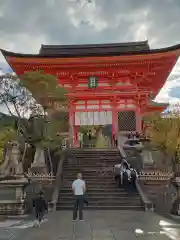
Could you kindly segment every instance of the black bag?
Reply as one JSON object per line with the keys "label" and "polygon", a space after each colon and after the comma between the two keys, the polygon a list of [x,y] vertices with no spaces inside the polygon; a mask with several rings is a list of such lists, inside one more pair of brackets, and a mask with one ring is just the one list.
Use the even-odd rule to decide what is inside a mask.
{"label": "black bag", "polygon": [[134,170],[131,171],[131,176],[132,180],[136,180],[137,176],[136,171]]}
{"label": "black bag", "polygon": [[87,207],[89,203],[88,204],[88,200],[84,199],[84,203]]}

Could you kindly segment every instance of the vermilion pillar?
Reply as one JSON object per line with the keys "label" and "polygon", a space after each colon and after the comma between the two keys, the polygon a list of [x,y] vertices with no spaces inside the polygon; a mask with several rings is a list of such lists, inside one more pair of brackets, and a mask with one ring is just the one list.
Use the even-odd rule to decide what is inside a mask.
{"label": "vermilion pillar", "polygon": [[73,141],[74,137],[74,114],[71,104],[69,104],[69,142],[71,147],[75,146],[74,145],[74,139]]}
{"label": "vermilion pillar", "polygon": [[79,145],[78,134],[79,130],[79,126],[74,126],[74,147],[78,147]]}
{"label": "vermilion pillar", "polygon": [[113,104],[112,115],[112,135],[115,135],[116,139],[118,136],[118,114],[116,106],[116,104]]}
{"label": "vermilion pillar", "polygon": [[140,109],[140,107],[137,107],[136,112],[136,130],[139,134],[142,130],[142,115]]}

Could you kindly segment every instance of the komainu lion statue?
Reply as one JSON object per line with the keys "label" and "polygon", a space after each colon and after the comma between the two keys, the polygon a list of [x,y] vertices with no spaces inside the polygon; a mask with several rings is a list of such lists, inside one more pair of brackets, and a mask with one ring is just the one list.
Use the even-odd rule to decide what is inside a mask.
{"label": "komainu lion statue", "polygon": [[22,162],[20,162],[21,155],[20,152],[19,144],[16,142],[9,142],[6,147],[4,151],[5,151],[4,156],[4,160],[0,166],[0,175],[3,176],[15,175],[19,175],[23,174],[23,171]]}

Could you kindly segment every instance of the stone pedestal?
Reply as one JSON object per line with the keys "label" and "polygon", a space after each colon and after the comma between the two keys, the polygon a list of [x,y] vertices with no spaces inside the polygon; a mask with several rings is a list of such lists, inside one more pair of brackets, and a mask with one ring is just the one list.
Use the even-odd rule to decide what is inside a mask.
{"label": "stone pedestal", "polygon": [[152,157],[152,154],[150,150],[143,149],[141,154],[143,165],[144,168],[148,167],[152,167],[154,165],[154,161]]}
{"label": "stone pedestal", "polygon": [[173,182],[174,187],[176,188],[177,194],[177,195],[173,203],[172,209],[172,213],[176,215],[180,216],[180,177],[176,177]]}
{"label": "stone pedestal", "polygon": [[3,215],[22,215],[24,214],[26,209],[25,204],[24,187],[29,184],[27,179],[23,177],[17,176],[17,179],[11,180],[6,180],[0,181],[0,214]]}
{"label": "stone pedestal", "polygon": [[45,161],[45,154],[44,150],[40,148],[36,148],[36,150],[34,160],[32,164],[31,163],[31,167],[30,172],[38,174],[41,173],[46,174],[48,173],[47,168]]}

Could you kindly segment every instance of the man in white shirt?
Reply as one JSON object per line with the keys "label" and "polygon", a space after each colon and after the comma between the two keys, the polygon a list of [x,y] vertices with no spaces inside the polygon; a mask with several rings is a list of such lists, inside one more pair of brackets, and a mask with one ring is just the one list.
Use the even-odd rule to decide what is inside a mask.
{"label": "man in white shirt", "polygon": [[74,222],[77,218],[77,212],[79,209],[79,220],[82,221],[83,221],[83,215],[84,199],[84,194],[86,190],[85,180],[84,182],[82,179],[82,174],[80,173],[77,174],[77,178],[72,184],[72,189],[74,194],[75,200],[74,202],[73,217]]}

